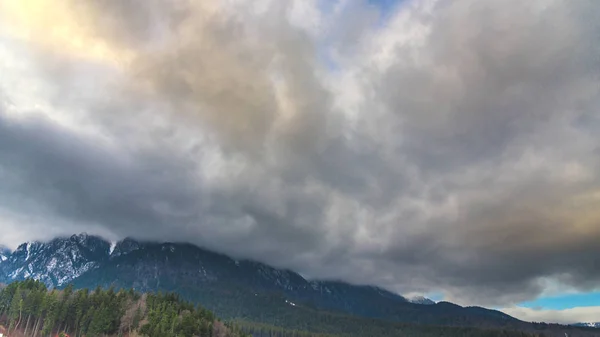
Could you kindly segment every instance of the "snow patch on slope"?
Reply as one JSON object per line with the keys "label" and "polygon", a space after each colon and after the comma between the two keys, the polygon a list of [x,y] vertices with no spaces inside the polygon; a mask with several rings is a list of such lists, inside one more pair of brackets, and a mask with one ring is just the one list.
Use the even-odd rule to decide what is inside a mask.
{"label": "snow patch on slope", "polygon": [[29,259],[31,255],[31,247],[32,245],[29,241],[26,245],[26,252],[27,254],[25,259],[26,261],[29,260]]}

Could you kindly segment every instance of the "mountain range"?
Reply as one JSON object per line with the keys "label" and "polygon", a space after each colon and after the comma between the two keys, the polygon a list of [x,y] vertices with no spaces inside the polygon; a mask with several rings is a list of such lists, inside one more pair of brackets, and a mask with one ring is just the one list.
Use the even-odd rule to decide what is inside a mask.
{"label": "mountain range", "polygon": [[[337,281],[309,280],[290,270],[278,269],[252,260],[238,260],[186,243],[163,243],[137,241],[129,237],[114,244],[96,236],[82,234],[69,237],[60,237],[47,242],[31,242],[22,244],[13,252],[0,250],[0,284],[27,279],[40,280],[49,287],[62,288],[69,284],[79,288],[111,287],[130,288],[143,292],[152,291],[175,291],[185,298],[199,303],[226,319],[240,319],[295,328],[291,322],[309,322],[314,319],[315,313],[325,312],[337,315],[349,315],[402,323],[453,326],[487,327],[527,330],[534,330],[539,328],[498,311],[477,307],[463,307],[447,302],[434,302],[425,298],[410,299],[374,286],[359,286]],[[575,327],[562,327],[560,329],[579,329]]]}

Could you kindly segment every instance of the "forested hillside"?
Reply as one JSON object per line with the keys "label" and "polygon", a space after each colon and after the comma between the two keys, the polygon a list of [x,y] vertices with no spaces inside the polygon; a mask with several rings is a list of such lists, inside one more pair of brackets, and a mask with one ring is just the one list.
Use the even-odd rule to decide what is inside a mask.
{"label": "forested hillside", "polygon": [[217,320],[211,312],[181,299],[175,294],[140,294],[130,290],[115,291],[111,289],[105,290],[98,288],[93,291],[86,289],[74,291],[71,286],[61,290],[48,290],[44,284],[38,281],[27,280],[12,283],[0,291],[0,324],[5,324],[8,336],[41,336],[55,336],[65,332],[71,336],[139,336],[189,337],[193,336],[240,337],[246,336],[235,328]]}

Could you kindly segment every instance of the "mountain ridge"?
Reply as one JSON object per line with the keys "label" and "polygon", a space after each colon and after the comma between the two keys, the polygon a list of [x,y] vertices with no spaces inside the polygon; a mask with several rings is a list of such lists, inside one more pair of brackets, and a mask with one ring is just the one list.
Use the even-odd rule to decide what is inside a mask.
{"label": "mountain ridge", "polygon": [[[41,279],[48,287],[60,287],[73,280],[89,269],[94,269],[98,263],[105,262],[149,246],[160,246],[163,251],[169,249],[172,253],[178,247],[193,247],[205,253],[219,258],[226,263],[235,263],[237,267],[244,266],[254,266],[264,273],[264,277],[289,276],[293,273],[294,278],[301,279],[312,287],[314,291],[328,292],[327,284],[369,289],[387,297],[393,297],[408,302],[412,302],[400,295],[379,287],[370,285],[356,285],[336,280],[328,280],[308,279],[291,270],[272,267],[267,264],[248,259],[234,259],[225,254],[216,252],[186,242],[161,242],[137,240],[131,237],[127,237],[122,240],[112,243],[99,236],[84,233],[75,235],[58,237],[48,241],[34,241],[23,243],[17,247],[14,251],[6,250],[4,256],[6,256],[3,266],[10,265],[15,272],[7,274],[9,280],[20,280],[32,276],[36,280],[34,268],[38,267],[38,273],[54,274],[54,263],[45,263],[48,259],[44,256],[38,255],[47,249],[54,250],[54,255],[61,254],[64,261],[72,263],[62,267],[70,270],[72,277],[66,277],[59,279],[55,276]],[[94,263],[89,268],[81,263],[82,258],[86,261]],[[423,297],[418,300],[428,302],[432,300]],[[45,266],[50,268],[44,271],[40,270]],[[276,282],[282,283],[281,279],[276,278]],[[65,255],[71,252],[71,258]],[[30,256],[35,257],[30,261]],[[273,272],[277,275],[269,275]],[[0,279],[4,277],[0,273]],[[91,246],[92,250],[86,248]],[[0,255],[4,251],[0,250]]]}
{"label": "mountain ridge", "polygon": [[[0,266],[0,278],[6,281],[21,280],[27,278],[39,279],[49,287],[61,287],[72,281],[88,271],[97,268],[100,264],[117,259],[135,252],[147,252],[152,249],[159,249],[167,255],[172,254],[177,250],[193,251],[197,256],[206,258],[210,261],[237,267],[243,269],[253,269],[262,274],[263,278],[270,279],[281,287],[292,289],[294,285],[288,282],[302,283],[300,288],[308,288],[321,293],[331,293],[330,287],[341,287],[358,288],[371,291],[385,297],[392,298],[401,301],[409,302],[406,298],[379,287],[368,285],[354,285],[340,281],[328,280],[310,280],[291,270],[275,268],[263,263],[247,259],[234,259],[224,254],[211,251],[189,243],[177,242],[163,242],[143,241],[128,237],[113,244],[99,236],[83,234],[59,237],[45,242],[41,241],[34,241],[21,244],[13,251],[8,253]],[[210,271],[204,270],[204,275],[210,278]],[[58,267],[66,271],[58,274]]]}

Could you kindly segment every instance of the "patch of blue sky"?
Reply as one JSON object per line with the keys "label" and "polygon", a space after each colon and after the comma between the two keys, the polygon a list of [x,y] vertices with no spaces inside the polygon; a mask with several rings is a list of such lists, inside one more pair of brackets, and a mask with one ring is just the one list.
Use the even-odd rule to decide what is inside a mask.
{"label": "patch of blue sky", "polygon": [[388,14],[394,12],[396,8],[397,5],[401,2],[408,1],[406,0],[367,0],[369,4],[376,6],[380,9],[381,12],[383,17],[387,17]]}
{"label": "patch of blue sky", "polygon": [[[384,26],[394,12],[395,13],[399,5],[410,0],[359,0],[361,1],[365,1],[364,4],[376,7],[379,13],[379,17],[377,21],[376,26],[380,27]],[[335,71],[338,70],[338,66],[330,56],[328,48],[330,44],[330,39],[336,37],[326,36],[322,40],[317,42],[317,52],[319,60],[331,71]],[[318,2],[319,10],[326,16],[332,12],[339,3],[339,1],[327,0],[322,0]]]}
{"label": "patch of blue sky", "polygon": [[424,297],[425,297],[435,302],[443,301],[444,300],[444,296],[442,293],[438,292],[432,292],[424,295]]}
{"label": "patch of blue sky", "polygon": [[572,308],[579,307],[600,306],[600,291],[596,292],[567,294],[549,297],[542,297],[535,300],[522,303],[519,306],[536,309],[562,310]]}

